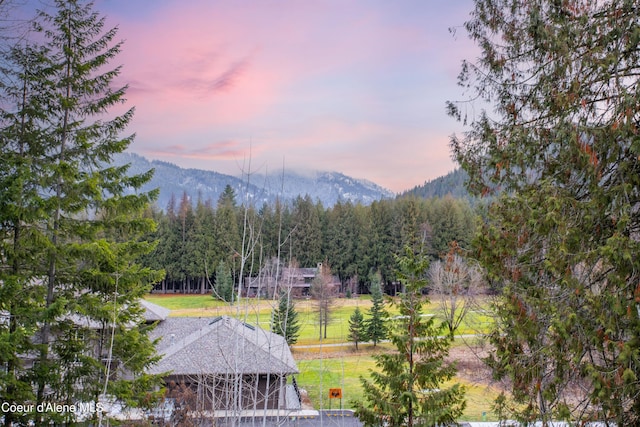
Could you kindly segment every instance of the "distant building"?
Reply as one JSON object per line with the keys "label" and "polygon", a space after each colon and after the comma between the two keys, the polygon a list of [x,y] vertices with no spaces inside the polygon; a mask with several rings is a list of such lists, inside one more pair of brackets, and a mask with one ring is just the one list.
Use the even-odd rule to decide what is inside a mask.
{"label": "distant building", "polygon": [[[323,273],[323,263],[318,263],[317,267],[311,268],[285,267],[275,268],[273,263],[268,263],[260,272],[256,277],[245,277],[243,284],[243,295],[250,297],[261,297],[272,298],[282,290],[290,289],[292,297],[301,298],[310,296],[310,289],[314,279]],[[337,291],[340,287],[340,282],[337,276],[329,276],[330,285]]]}

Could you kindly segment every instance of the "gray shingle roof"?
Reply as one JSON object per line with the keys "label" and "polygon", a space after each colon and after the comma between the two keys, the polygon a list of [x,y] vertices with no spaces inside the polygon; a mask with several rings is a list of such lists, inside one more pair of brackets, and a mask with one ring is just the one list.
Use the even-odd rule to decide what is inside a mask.
{"label": "gray shingle roof", "polygon": [[[170,310],[145,300],[143,299],[138,300],[143,311],[142,316],[146,322],[162,321],[168,318]],[[77,313],[70,313],[63,316],[61,319],[68,319],[78,326],[81,327],[98,330],[105,327],[110,327],[110,323],[107,319],[104,323],[89,316]],[[126,325],[130,328],[135,326],[136,322],[131,321]]]}
{"label": "gray shingle roof", "polygon": [[143,314],[145,321],[149,322],[160,321],[167,319],[170,313],[170,310],[166,308],[150,302],[143,299],[141,299],[140,302],[141,307],[145,310]]}
{"label": "gray shingle roof", "polygon": [[249,374],[287,374],[298,373],[298,369],[285,340],[281,336],[247,324],[227,316],[210,318],[168,318],[158,324],[152,334],[152,338],[161,338],[157,348],[162,357],[161,361],[149,371],[155,374],[171,371],[175,375],[224,374],[238,373]]}

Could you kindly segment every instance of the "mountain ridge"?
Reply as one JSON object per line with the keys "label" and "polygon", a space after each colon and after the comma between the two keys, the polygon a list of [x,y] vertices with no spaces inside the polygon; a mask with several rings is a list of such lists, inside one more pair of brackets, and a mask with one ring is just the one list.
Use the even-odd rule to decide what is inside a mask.
{"label": "mountain ridge", "polygon": [[164,210],[172,196],[179,198],[186,193],[192,203],[200,199],[204,202],[216,203],[225,186],[229,185],[234,189],[238,204],[245,200],[250,200],[257,205],[274,202],[278,198],[286,202],[294,201],[296,197],[309,195],[314,201],[318,200],[325,206],[333,206],[339,201],[348,201],[367,205],[377,200],[396,197],[394,193],[368,180],[353,178],[338,172],[311,171],[304,174],[292,171],[264,174],[257,173],[242,177],[223,174],[215,171],[181,167],[169,162],[158,160],[150,160],[136,153],[124,152],[114,156],[112,164],[118,166],[129,164],[129,175],[142,174],[150,169],[155,169],[152,179],[142,187],[141,191],[149,191],[159,187],[160,192],[156,204],[158,208]]}

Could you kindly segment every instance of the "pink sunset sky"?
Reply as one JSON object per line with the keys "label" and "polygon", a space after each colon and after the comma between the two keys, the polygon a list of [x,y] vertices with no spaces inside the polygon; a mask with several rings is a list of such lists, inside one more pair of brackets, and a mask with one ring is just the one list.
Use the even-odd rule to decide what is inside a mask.
{"label": "pink sunset sky", "polygon": [[[123,65],[120,79],[129,85],[128,104],[137,108],[130,130],[138,135],[128,151],[179,165],[240,176],[251,161],[251,171],[277,172],[281,169],[335,171],[357,178],[367,179],[398,193],[455,169],[448,147],[449,135],[463,131],[463,126],[445,114],[445,101],[462,99],[462,89],[455,84],[462,59],[475,59],[475,50],[462,27],[472,8],[472,0],[410,0],[394,2],[383,0],[256,0],[252,1],[176,0],[97,0],[96,9],[108,17],[108,24],[119,26],[118,37],[126,41],[116,61]],[[449,27],[459,28],[455,38],[449,31]]]}

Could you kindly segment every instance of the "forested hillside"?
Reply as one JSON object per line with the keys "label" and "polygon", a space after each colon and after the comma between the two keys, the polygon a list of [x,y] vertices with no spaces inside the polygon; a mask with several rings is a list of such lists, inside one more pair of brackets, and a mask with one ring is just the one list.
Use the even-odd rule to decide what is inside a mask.
{"label": "forested hillside", "polygon": [[423,247],[434,258],[446,252],[450,242],[455,240],[463,247],[469,245],[473,232],[474,214],[467,201],[450,197],[426,199],[405,197],[394,200],[375,201],[367,206],[340,201],[328,209],[308,197],[297,197],[291,205],[278,202],[257,207],[237,205],[235,191],[228,186],[215,205],[199,202],[194,205],[186,195],[179,199],[173,198],[165,211],[149,212],[159,224],[157,231],[149,237],[158,241],[157,249],[147,257],[148,266],[166,269],[166,280],[156,288],[176,292],[207,292],[217,265],[223,260],[231,269],[236,284],[242,269],[245,275],[255,275],[263,265],[279,259],[281,264],[295,263],[301,267],[313,267],[320,262],[327,263],[344,285],[353,279],[363,286],[372,272],[380,271],[385,282],[390,283],[394,278],[394,257],[406,244],[415,248]]}
{"label": "forested hillside", "polygon": [[468,180],[468,174],[462,169],[455,169],[455,170],[445,175],[426,182],[423,185],[417,186],[403,193],[403,195],[411,195],[424,198],[441,197],[448,195],[458,198],[472,199],[465,185]]}

